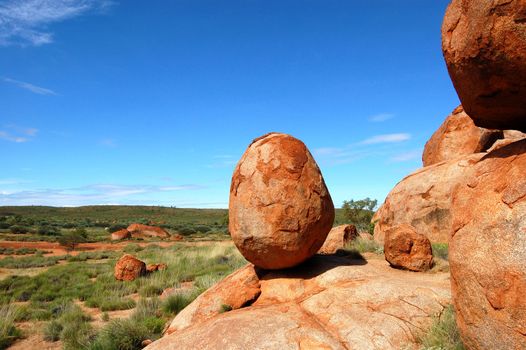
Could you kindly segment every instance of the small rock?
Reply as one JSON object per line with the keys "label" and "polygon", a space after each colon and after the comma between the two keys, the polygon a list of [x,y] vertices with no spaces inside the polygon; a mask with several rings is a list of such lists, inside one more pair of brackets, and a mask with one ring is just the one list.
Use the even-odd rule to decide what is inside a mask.
{"label": "small rock", "polygon": [[167,265],[163,263],[158,263],[160,264],[148,264],[146,268],[147,272],[150,273],[157,271],[165,270],[167,267]]}
{"label": "small rock", "polygon": [[120,258],[115,266],[114,275],[117,280],[126,281],[132,281],[141,276],[146,275],[146,265],[144,262],[129,254],[125,254]]}
{"label": "small rock", "polygon": [[131,238],[131,234],[127,229],[123,229],[112,233],[111,236],[111,240],[114,241],[127,239]]}
{"label": "small rock", "polygon": [[349,224],[347,225],[342,225],[332,228],[327,237],[323,245],[318,252],[320,254],[334,254],[339,250],[344,248],[347,243],[353,240],[358,236],[358,232],[355,226]]}
{"label": "small rock", "polygon": [[141,343],[141,346],[144,347],[145,347],[149,345],[153,342],[151,339],[145,339],[147,340],[143,340]]}
{"label": "small rock", "polygon": [[413,271],[428,271],[432,266],[433,259],[431,243],[427,237],[422,234],[417,233],[412,226],[405,224],[394,227],[387,231],[385,238],[384,250],[385,258],[392,266],[399,268],[407,269]]}

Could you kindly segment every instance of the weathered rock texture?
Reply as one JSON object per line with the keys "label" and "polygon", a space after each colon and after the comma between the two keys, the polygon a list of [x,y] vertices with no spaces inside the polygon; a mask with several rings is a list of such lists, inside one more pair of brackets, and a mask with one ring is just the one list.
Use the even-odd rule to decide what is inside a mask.
{"label": "weathered rock texture", "polygon": [[225,311],[225,307],[233,310],[238,309],[251,303],[261,294],[260,281],[253,265],[250,264],[232,274],[202,294],[192,303],[178,314],[174,319],[167,330],[167,334],[184,329],[193,324],[200,323],[213,317]]}
{"label": "weathered rock texture", "polygon": [[159,263],[155,264],[148,264],[146,267],[146,271],[149,273],[157,271],[161,271],[167,269],[167,265],[163,263]]}
{"label": "weathered rock texture", "polygon": [[132,224],[126,229],[131,233],[132,237],[137,238],[153,237],[162,238],[169,238],[170,234],[167,231],[160,227],[146,225],[140,224]]}
{"label": "weathered rock texture", "polygon": [[271,133],[254,140],[243,155],[234,172],[230,191],[229,214],[229,229],[235,244],[245,258],[257,266],[266,269],[279,269],[295,266],[315,254],[323,244],[332,226],[334,218],[334,207],[320,171],[310,152],[301,141],[285,134]]}
{"label": "weathered rock texture", "polygon": [[443,52],[451,78],[465,110],[478,126],[496,129],[512,129],[526,131],[526,0],[499,0],[491,1],[469,0],[453,0],[447,10],[442,29]]}
{"label": "weathered rock texture", "polygon": [[471,171],[466,174],[466,180],[454,190],[452,207],[453,219],[452,236],[449,248],[449,257],[452,281],[452,291],[457,312],[457,321],[464,342],[468,349],[526,349],[526,168],[526,139],[506,146],[488,154],[472,167]]}
{"label": "weathered rock texture", "polygon": [[[195,318],[177,331],[150,345],[147,350],[168,349],[386,349],[415,348],[415,338],[419,331],[429,326],[432,320],[431,316],[440,312],[450,301],[448,274],[419,274],[390,268],[386,262],[376,258],[367,262],[331,255],[322,256],[318,255],[303,264],[292,269],[278,271],[258,272],[260,280],[260,295],[252,305],[208,318]],[[187,307],[193,310],[200,307],[192,304]],[[198,306],[202,301],[196,300]]]}
{"label": "weathered rock texture", "polygon": [[131,238],[131,234],[127,229],[123,229],[112,233],[111,236],[111,240],[115,241],[118,240],[122,240]]}
{"label": "weathered rock texture", "polygon": [[131,281],[137,278],[146,274],[146,264],[142,261],[129,254],[124,254],[118,261],[114,269],[114,275],[117,280],[127,281]]}
{"label": "weathered rock texture", "polygon": [[432,136],[425,146],[422,158],[424,167],[445,161],[453,160],[461,158],[466,155],[483,152],[489,149],[495,142],[495,141],[504,137],[503,132],[499,130],[491,130],[475,126],[473,120],[465,113],[463,108],[459,105]]}
{"label": "weathered rock texture", "polygon": [[405,224],[390,228],[386,233],[384,247],[384,254],[387,261],[393,266],[397,268],[401,268],[413,271],[427,271],[432,267],[433,259],[431,242],[425,235],[417,233],[412,226]]}
{"label": "weathered rock texture", "polygon": [[353,240],[358,237],[358,233],[357,228],[353,225],[340,225],[332,228],[327,237],[323,245],[317,253],[324,254],[334,254],[339,250],[344,248],[347,243]]}
{"label": "weathered rock texture", "polygon": [[484,155],[484,152],[466,156],[461,159],[437,164],[420,169],[405,178],[395,186],[372,219],[376,222],[374,233],[374,239],[383,245],[385,234],[390,228],[403,224],[409,224],[419,233],[425,235],[433,243],[448,243],[451,229],[451,212],[450,208],[451,194],[454,185],[462,181],[468,168]]}

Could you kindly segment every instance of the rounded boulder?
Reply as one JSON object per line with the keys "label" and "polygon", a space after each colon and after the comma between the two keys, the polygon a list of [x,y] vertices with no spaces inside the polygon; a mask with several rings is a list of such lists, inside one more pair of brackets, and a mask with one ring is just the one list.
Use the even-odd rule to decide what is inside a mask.
{"label": "rounded boulder", "polygon": [[288,134],[271,133],[254,140],[245,152],[235,169],[231,183],[229,207],[229,229],[235,244],[245,258],[257,266],[266,269],[281,269],[297,265],[315,254],[323,244],[333,224],[335,213],[333,203],[319,168],[304,143]]}
{"label": "rounded boulder", "polygon": [[498,129],[512,129],[526,131],[526,0],[491,1],[469,0],[453,0],[447,10],[442,28],[442,46],[449,73],[461,101],[468,115],[472,118],[477,126]]}

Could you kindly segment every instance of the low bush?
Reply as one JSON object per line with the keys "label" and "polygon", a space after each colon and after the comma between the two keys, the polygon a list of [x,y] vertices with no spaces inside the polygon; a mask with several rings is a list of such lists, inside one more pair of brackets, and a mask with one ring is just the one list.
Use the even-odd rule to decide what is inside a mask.
{"label": "low bush", "polygon": [[448,244],[446,243],[434,243],[432,244],[432,248],[433,256],[436,258],[440,258],[446,260],[448,260]]}
{"label": "low bush", "polygon": [[383,254],[383,246],[374,240],[364,239],[359,237],[348,243],[345,247],[346,250],[354,250],[360,253],[368,253]]}
{"label": "low bush", "polygon": [[185,292],[181,293],[176,293],[169,296],[163,301],[162,306],[162,310],[167,314],[172,315],[176,315],[193,301],[199,295],[195,292]]}
{"label": "low bush", "polygon": [[29,232],[30,231],[29,228],[22,226],[17,225],[13,225],[9,227],[11,233],[16,234],[25,234]]}
{"label": "low bush", "polygon": [[460,334],[457,327],[455,317],[455,313],[452,305],[448,305],[440,315],[435,318],[430,328],[419,336],[418,340],[424,349],[456,350],[464,350],[465,348],[461,340]]}
{"label": "low bush", "polygon": [[15,321],[18,315],[18,308],[12,304],[0,306],[0,349],[6,349],[18,338],[22,336],[21,332],[15,325]]}

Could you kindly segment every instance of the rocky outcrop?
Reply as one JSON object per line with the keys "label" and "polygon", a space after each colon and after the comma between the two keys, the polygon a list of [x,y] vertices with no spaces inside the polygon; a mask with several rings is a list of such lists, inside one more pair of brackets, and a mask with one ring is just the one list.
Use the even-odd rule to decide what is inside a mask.
{"label": "rocky outcrop", "polygon": [[114,271],[114,275],[117,280],[126,281],[132,281],[137,278],[146,274],[146,265],[144,262],[129,254],[124,254],[118,261],[115,266]]}
{"label": "rocky outcrop", "polygon": [[[276,271],[259,271],[261,293],[253,304],[243,308],[188,322],[184,328],[164,337],[148,346],[147,350],[173,349],[386,349],[415,348],[416,335],[432,323],[432,316],[441,312],[450,299],[448,275],[444,273],[432,274],[415,274],[411,272],[392,269],[385,261],[372,258],[366,262],[333,255],[317,255],[303,264],[291,269]],[[187,308],[194,309],[199,307],[192,304]],[[202,302],[196,298],[195,305]]]}
{"label": "rocky outcrop", "polygon": [[346,224],[348,225],[342,225],[332,228],[327,237],[323,245],[318,252],[320,254],[334,254],[339,250],[344,248],[346,244],[358,237],[358,233],[357,228],[353,225]]}
{"label": "rocky outcrop", "polygon": [[250,264],[232,274],[202,294],[192,303],[178,314],[174,319],[167,330],[167,334],[182,330],[194,324],[198,324],[214,317],[228,309],[234,310],[250,304],[258,297],[261,291],[259,278],[255,270],[254,266]]}
{"label": "rocky outcrop", "polygon": [[123,229],[112,233],[111,236],[111,240],[114,241],[127,239],[131,238],[131,234],[127,229]]}
{"label": "rocky outcrop", "polygon": [[398,183],[388,195],[384,203],[375,214],[372,221],[376,222],[374,233],[374,239],[383,245],[386,231],[401,224],[409,224],[419,233],[424,235],[433,243],[448,243],[451,229],[451,193],[454,186],[462,181],[465,173],[469,167],[482,157],[484,153],[465,156],[461,159],[437,164],[420,169],[408,176]]}
{"label": "rocky outcrop", "polygon": [[526,131],[526,2],[522,0],[481,1],[477,0],[453,0],[447,10],[442,29],[443,52],[451,78],[462,103],[468,114],[478,126],[495,129],[510,129]]}
{"label": "rocky outcrop", "polygon": [[332,201],[320,171],[310,152],[300,140],[288,135],[276,133],[270,133],[253,141],[244,154],[235,169],[231,182],[229,209],[229,228],[233,241],[245,258],[256,266],[266,269],[279,269],[295,266],[315,254],[323,244],[332,226],[335,214]]}
{"label": "rocky outcrop", "polygon": [[417,233],[411,225],[403,224],[391,228],[387,231],[385,237],[384,252],[385,258],[393,267],[405,269],[418,272],[429,270],[432,266],[433,260],[432,247],[430,241],[425,235]]}
{"label": "rocky outcrop", "polygon": [[148,264],[146,267],[146,271],[149,273],[160,271],[167,269],[167,265],[163,263],[158,263],[156,264]]}
{"label": "rocky outcrop", "polygon": [[491,130],[475,126],[473,120],[465,113],[463,108],[459,105],[432,136],[426,144],[424,150],[422,158],[424,167],[445,161],[455,160],[463,157],[463,156],[486,151],[494,144],[496,140],[504,138],[503,132],[499,130]]}
{"label": "rocky outcrop", "polygon": [[128,226],[127,230],[131,233],[132,237],[137,238],[146,238],[150,237],[161,238],[170,238],[170,234],[167,231],[160,227],[146,225],[140,224],[135,223]]}
{"label": "rocky outcrop", "polygon": [[466,180],[454,190],[452,205],[453,220],[452,235],[449,248],[449,255],[454,303],[457,313],[457,322],[467,349],[526,349],[526,266],[526,176],[526,140],[521,140],[503,147],[486,155],[465,174]]}

